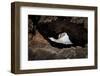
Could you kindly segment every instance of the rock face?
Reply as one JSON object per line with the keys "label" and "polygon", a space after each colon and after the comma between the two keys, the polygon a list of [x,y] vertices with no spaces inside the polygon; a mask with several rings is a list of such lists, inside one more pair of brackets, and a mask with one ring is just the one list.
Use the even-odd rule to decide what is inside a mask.
{"label": "rock face", "polygon": [[29,50],[28,55],[28,59],[31,60],[44,60],[59,59],[70,59],[83,58],[87,58],[87,48],[85,47],[83,48],[79,46],[75,47],[65,48],[61,49],[53,47],[49,44],[47,40],[45,40],[43,36],[37,31],[35,36],[33,36],[33,38],[30,42],[29,40],[29,45],[28,52]]}
{"label": "rock face", "polygon": [[29,40],[29,48],[30,46],[33,47],[39,47],[37,48],[42,47],[43,47],[47,45],[49,45],[48,41],[44,39],[44,37],[37,31],[36,30],[36,34],[37,35],[33,36],[32,40]]}
{"label": "rock face", "polygon": [[[88,54],[88,52],[87,47],[89,46],[82,47],[80,46],[74,46],[67,48],[69,47],[64,48],[66,47],[63,48],[60,48],[54,47],[48,42],[49,41],[45,39],[43,35],[39,32],[38,33],[38,29],[37,31],[36,29],[34,33],[36,34],[32,34],[32,32],[28,32],[28,60],[46,60],[61,59],[76,59],[83,58],[87,58]],[[40,22],[43,22],[44,20],[44,23],[48,22],[52,22],[52,20],[55,20],[59,17],[42,17],[40,20]],[[68,18],[68,21],[77,22],[75,21],[79,22],[77,20],[78,20],[80,19],[75,20],[77,19],[73,18]],[[31,20],[30,20],[29,25],[31,28],[32,24],[34,29],[34,26]],[[29,31],[31,29],[30,27]]]}

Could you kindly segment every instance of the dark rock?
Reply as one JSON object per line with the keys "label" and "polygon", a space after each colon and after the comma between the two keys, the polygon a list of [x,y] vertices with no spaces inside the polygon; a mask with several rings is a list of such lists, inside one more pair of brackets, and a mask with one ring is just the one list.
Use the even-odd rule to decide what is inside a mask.
{"label": "dark rock", "polygon": [[[28,28],[29,26],[28,33],[28,60],[45,60],[60,59],[72,59],[87,58],[88,54],[88,49],[87,51],[88,46],[80,47],[82,46],[77,46],[67,47],[64,45],[55,43],[50,41],[44,37],[44,34],[43,36],[40,32],[39,33],[37,28],[36,30],[36,24],[41,23],[46,23],[44,24],[50,23],[48,28],[45,27],[45,29],[44,31],[50,31],[50,32],[51,33],[43,32],[46,33],[46,34],[51,36],[54,35],[56,39],[58,37],[57,32],[56,34],[57,30],[59,32],[63,25],[62,22],[63,23],[64,23],[68,25],[69,24],[64,22],[68,21],[66,22],[72,22],[73,25],[73,23],[77,24],[82,23],[84,23],[84,20],[86,20],[85,23],[84,29],[85,27],[87,30],[87,20],[85,18],[64,17],[54,17],[56,16],[52,17],[50,16],[46,17],[48,16],[42,16],[40,19],[40,16],[30,16],[29,19],[29,24]],[[58,27],[59,25],[59,30],[58,28],[53,28],[50,30],[56,30],[56,32],[55,31],[52,31],[52,32],[48,29],[52,27],[51,25],[50,24],[52,24],[53,23],[54,26],[56,24],[52,22],[55,22],[54,21],[63,21],[60,23],[62,26],[61,25],[60,27],[58,22],[57,23],[55,27]],[[84,37],[87,39],[87,35],[84,34],[84,36],[83,35],[82,35],[84,31],[81,33],[82,37]],[[77,29],[78,31],[78,27],[75,31],[73,31],[71,28],[70,31],[74,33]],[[57,48],[56,45],[60,47],[61,48]],[[78,26],[75,25],[74,29],[75,28]],[[74,35],[77,36],[77,33]],[[63,31],[65,29],[64,27]],[[77,40],[73,41],[74,42]],[[46,27],[47,25],[45,25]],[[79,32],[78,34],[80,34]],[[74,36],[73,38],[75,38]],[[82,42],[81,40],[80,42]],[[35,21],[37,22],[34,22]],[[84,43],[84,40],[83,41]]]}

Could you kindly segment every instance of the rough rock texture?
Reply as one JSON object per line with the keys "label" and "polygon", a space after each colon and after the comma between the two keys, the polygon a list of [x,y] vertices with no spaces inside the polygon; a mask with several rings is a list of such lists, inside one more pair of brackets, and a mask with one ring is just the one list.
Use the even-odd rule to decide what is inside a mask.
{"label": "rough rock texture", "polygon": [[[28,60],[43,60],[58,59],[76,59],[83,58],[87,58],[88,52],[87,47],[89,46],[85,46],[84,48],[79,46],[67,48],[63,48],[61,49],[51,46],[47,40],[45,40],[43,36],[42,36],[37,30],[35,35],[32,34],[32,32],[28,32]],[[87,22],[85,20],[87,19],[82,18],[84,19],[80,18],[72,17],[67,17],[67,20],[72,22],[75,23],[83,23],[81,22],[85,21],[85,26],[83,27],[87,28]],[[48,22],[50,22],[57,19],[59,17],[48,17],[50,16],[46,17],[44,15],[44,17],[42,16],[39,22],[45,22],[43,23]],[[29,25],[28,25],[29,27],[29,31],[31,31],[31,28],[34,28],[32,21],[33,20],[29,20]]]}
{"label": "rough rock texture", "polygon": [[37,31],[36,34],[31,41],[28,42],[30,42],[29,45],[29,51],[28,49],[29,53],[29,60],[42,60],[57,59],[69,59],[82,58],[86,58],[87,56],[87,48],[85,48],[87,47],[83,48],[79,46],[67,48],[60,49],[53,47],[45,40],[41,34]]}

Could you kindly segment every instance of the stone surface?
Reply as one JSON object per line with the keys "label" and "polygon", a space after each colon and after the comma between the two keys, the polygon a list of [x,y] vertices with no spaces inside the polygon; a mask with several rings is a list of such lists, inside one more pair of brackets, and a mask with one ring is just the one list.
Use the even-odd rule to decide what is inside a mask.
{"label": "stone surface", "polygon": [[74,47],[66,48],[61,49],[53,47],[49,44],[47,40],[44,39],[42,35],[38,32],[36,32],[36,34],[30,42],[29,45],[29,51],[28,49],[29,53],[28,56],[30,57],[27,59],[32,60],[43,60],[58,59],[70,59],[83,58],[87,58],[87,47],[81,48],[83,47],[78,46]]}
{"label": "stone surface", "polygon": [[[52,46],[50,44],[47,40],[45,40],[43,36],[36,30],[34,30],[34,35],[31,33],[33,33],[32,28],[34,28],[36,27],[32,24],[35,22],[31,22],[33,21],[29,19],[28,30],[28,60],[44,60],[59,59],[76,59],[83,58],[87,58],[88,52],[87,48],[88,46],[83,47],[85,48],[78,46],[73,47],[67,48],[68,47],[60,49]],[[87,28],[87,22],[85,18],[84,19],[80,18],[72,17],[63,17],[65,18],[61,18],[61,20],[68,19],[66,20],[74,23],[83,23],[84,21],[85,25],[84,27]],[[48,16],[49,17],[43,16],[41,17],[39,22],[45,22],[43,23],[55,21],[57,18],[58,20],[58,17],[54,17]]]}

